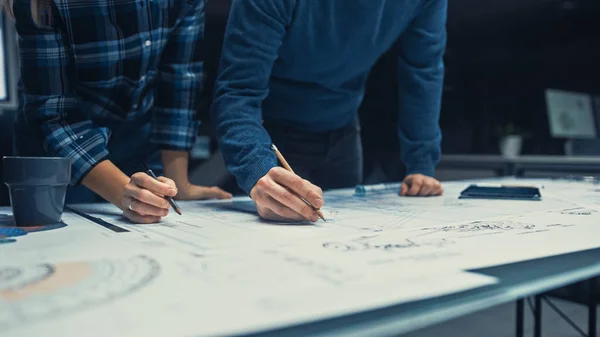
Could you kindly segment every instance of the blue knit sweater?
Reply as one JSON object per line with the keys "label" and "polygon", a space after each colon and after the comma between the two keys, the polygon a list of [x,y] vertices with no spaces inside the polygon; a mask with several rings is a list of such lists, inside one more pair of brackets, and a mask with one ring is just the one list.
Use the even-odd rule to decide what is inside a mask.
{"label": "blue knit sweater", "polygon": [[248,193],[257,181],[278,163],[276,157],[270,149],[271,139],[261,123],[261,119],[272,119],[295,126],[306,131],[321,132],[343,127],[352,121],[362,100],[368,72],[382,54],[393,47],[398,51],[399,113],[398,131],[402,159],[409,173],[419,173],[432,176],[440,155],[441,132],[439,126],[439,116],[444,72],[443,59],[446,43],[446,16],[447,0],[233,0],[224,42],[222,57],[211,114],[217,138],[228,169],[237,179],[239,186]]}

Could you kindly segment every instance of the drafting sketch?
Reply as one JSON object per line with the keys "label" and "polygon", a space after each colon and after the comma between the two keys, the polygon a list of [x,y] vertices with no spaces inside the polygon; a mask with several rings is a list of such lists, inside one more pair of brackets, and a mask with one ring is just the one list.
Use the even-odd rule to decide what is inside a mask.
{"label": "drafting sketch", "polygon": [[83,310],[89,307],[110,302],[124,297],[146,286],[159,274],[160,268],[156,261],[146,256],[136,256],[128,259],[108,259],[93,261],[8,267],[0,268],[0,326],[5,329],[72,312]]}
{"label": "drafting sketch", "polygon": [[439,233],[444,233],[445,238],[452,237],[470,237],[480,235],[486,235],[498,233],[502,233],[512,231],[527,231],[535,229],[536,225],[531,223],[522,223],[509,220],[502,221],[476,221],[459,225],[444,225],[436,227],[432,227],[422,228],[420,231],[424,233],[417,236],[424,236]]}
{"label": "drafting sketch", "polygon": [[323,247],[328,250],[335,251],[342,251],[340,252],[349,251],[349,252],[375,250],[388,252],[403,251],[415,248],[426,247],[433,247],[440,248],[454,244],[454,242],[446,239],[434,240],[419,240],[407,239],[395,242],[393,241],[382,243],[374,243],[369,241],[370,237],[361,237],[349,242],[327,242],[323,243]]}
{"label": "drafting sketch", "polygon": [[558,213],[562,215],[579,216],[590,216],[595,215],[599,212],[597,211],[592,209],[581,207],[576,207],[578,208],[562,209],[564,210],[553,211],[550,213]]}

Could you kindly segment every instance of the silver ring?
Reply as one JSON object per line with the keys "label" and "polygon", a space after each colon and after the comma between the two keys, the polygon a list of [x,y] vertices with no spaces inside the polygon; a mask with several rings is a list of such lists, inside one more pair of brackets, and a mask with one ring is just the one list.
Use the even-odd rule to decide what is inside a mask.
{"label": "silver ring", "polygon": [[129,204],[128,207],[128,208],[130,211],[134,211],[132,208],[132,203],[135,201],[132,199]]}

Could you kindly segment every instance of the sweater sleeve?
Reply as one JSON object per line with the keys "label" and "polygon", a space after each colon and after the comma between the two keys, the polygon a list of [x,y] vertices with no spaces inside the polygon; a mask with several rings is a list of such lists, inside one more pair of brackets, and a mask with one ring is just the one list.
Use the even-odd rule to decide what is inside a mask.
{"label": "sweater sleeve", "polygon": [[432,177],[441,155],[441,133],[439,121],[444,74],[444,65],[443,60],[446,44],[446,22],[447,0],[426,0],[415,19],[398,41],[399,62],[398,67],[399,99],[399,108],[398,133],[400,142],[402,159],[406,167],[407,174],[423,174]]}
{"label": "sweater sleeve", "polygon": [[277,165],[277,159],[270,147],[271,141],[269,134],[262,125],[262,102],[267,96],[271,72],[295,6],[295,0],[233,0],[224,39],[221,63],[215,86],[215,97],[211,110],[211,119],[214,125],[216,138],[228,169],[236,178],[239,185],[247,194],[260,178]]}

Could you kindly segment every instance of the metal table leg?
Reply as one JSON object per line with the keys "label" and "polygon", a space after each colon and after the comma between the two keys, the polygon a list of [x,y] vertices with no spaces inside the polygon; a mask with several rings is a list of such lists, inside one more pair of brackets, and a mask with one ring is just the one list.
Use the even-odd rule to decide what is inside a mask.
{"label": "metal table leg", "polygon": [[541,337],[542,325],[541,316],[542,318],[542,303],[541,301],[542,297],[541,295],[537,295],[535,296],[534,313],[534,337]]}
{"label": "metal table leg", "polygon": [[588,313],[588,337],[597,337],[597,314],[596,291],[596,283],[598,280],[598,278],[593,278],[588,281],[589,282]]}
{"label": "metal table leg", "polygon": [[524,335],[524,299],[518,299],[516,305],[516,337],[523,337]]}

